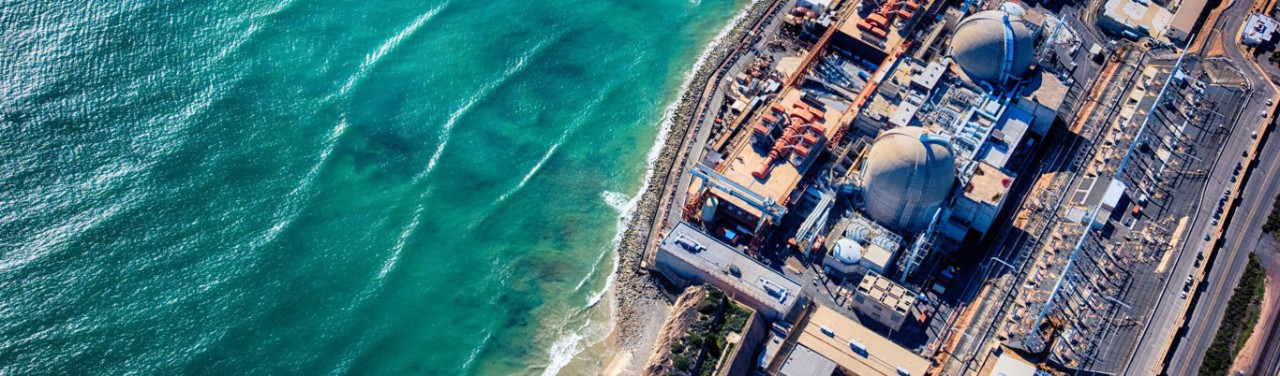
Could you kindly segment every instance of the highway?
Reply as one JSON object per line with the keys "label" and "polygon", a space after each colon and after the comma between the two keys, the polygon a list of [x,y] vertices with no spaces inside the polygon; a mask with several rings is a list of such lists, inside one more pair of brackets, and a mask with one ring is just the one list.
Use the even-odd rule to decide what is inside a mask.
{"label": "highway", "polygon": [[[1187,324],[1185,333],[1166,368],[1166,374],[1178,375],[1195,373],[1201,364],[1204,352],[1211,344],[1226,308],[1226,304],[1245,267],[1248,254],[1254,250],[1263,234],[1260,227],[1269,213],[1275,197],[1280,191],[1277,175],[1280,171],[1280,145],[1271,143],[1263,148],[1242,179],[1243,189],[1238,189],[1236,203],[1226,222],[1221,246],[1210,264],[1212,268],[1197,292],[1197,303]],[[1255,78],[1269,77],[1243,54],[1235,40],[1251,7],[1251,2],[1237,0],[1220,16],[1219,25],[1232,25],[1217,36],[1226,47],[1227,58],[1244,73],[1254,91],[1236,126],[1237,131],[1225,154],[1227,158],[1237,158],[1247,150],[1252,151],[1253,138],[1248,134],[1256,130],[1266,138],[1264,119],[1259,113],[1274,110],[1267,102],[1276,96],[1273,87],[1268,81]],[[1214,176],[1235,165],[1224,167],[1220,160]],[[1241,139],[1248,141],[1243,144],[1235,143]]]}
{"label": "highway", "polygon": [[[1265,149],[1253,168],[1240,182],[1245,188],[1235,189],[1234,206],[1223,225],[1227,226],[1221,234],[1215,232],[1213,239],[1221,247],[1207,264],[1212,268],[1205,279],[1188,299],[1194,299],[1192,318],[1185,331],[1181,330],[1185,321],[1187,301],[1181,298],[1182,282],[1187,275],[1195,275],[1197,281],[1204,277],[1196,266],[1196,254],[1203,250],[1209,256],[1209,244],[1204,235],[1213,231],[1212,219],[1220,193],[1236,185],[1230,181],[1237,162],[1241,161],[1244,153],[1253,149],[1256,140],[1250,134],[1261,127],[1266,120],[1258,113],[1271,110],[1266,102],[1276,95],[1270,83],[1257,79],[1268,76],[1244,57],[1234,40],[1252,3],[1241,0],[1236,0],[1222,15],[1217,23],[1234,27],[1215,35],[1227,48],[1226,59],[1241,71],[1251,89],[1211,172],[1207,181],[1182,252],[1177,255],[1156,307],[1145,325],[1146,329],[1124,374],[1129,375],[1147,375],[1158,374],[1181,375],[1196,373],[1204,351],[1211,343],[1232,290],[1244,267],[1248,255],[1261,235],[1259,226],[1269,211],[1272,200],[1280,190],[1275,180],[1280,164],[1276,162],[1280,146],[1272,145]],[[1176,335],[1181,339],[1171,353],[1166,353],[1166,346]],[[1161,366],[1166,359],[1174,360],[1169,364]]]}

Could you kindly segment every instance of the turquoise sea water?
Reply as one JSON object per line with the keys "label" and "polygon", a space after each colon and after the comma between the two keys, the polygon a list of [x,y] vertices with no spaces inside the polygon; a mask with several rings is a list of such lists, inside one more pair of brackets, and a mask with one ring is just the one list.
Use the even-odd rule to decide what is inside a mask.
{"label": "turquoise sea water", "polygon": [[608,331],[607,303],[598,302],[615,261],[612,247],[621,209],[642,184],[647,159],[666,109],[699,54],[746,2],[702,0],[588,1],[403,1],[281,0],[263,1],[80,1],[0,2],[0,232],[0,374],[62,373],[81,374],[502,374],[551,372]]}

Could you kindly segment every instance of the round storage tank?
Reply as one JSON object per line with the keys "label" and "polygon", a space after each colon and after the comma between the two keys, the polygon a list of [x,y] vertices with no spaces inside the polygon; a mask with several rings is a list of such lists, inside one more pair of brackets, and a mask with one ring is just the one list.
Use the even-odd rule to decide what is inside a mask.
{"label": "round storage tank", "polygon": [[920,127],[902,127],[883,132],[873,143],[861,171],[862,175],[863,193],[868,215],[879,224],[895,230],[914,233],[923,229],[932,219],[933,215],[950,193],[955,177],[955,162],[950,141],[927,134]]}
{"label": "round storage tank", "polygon": [[965,76],[973,83],[986,83],[997,87],[1005,85],[1007,79],[1016,79],[1026,73],[1034,61],[1035,35],[1031,26],[1023,19],[1000,10],[989,10],[976,13],[962,20],[957,26],[950,43],[950,55]]}
{"label": "round storage tank", "polygon": [[857,264],[861,259],[863,254],[861,245],[851,239],[843,238],[836,242],[833,252],[833,256],[839,261],[844,264],[849,265]]}

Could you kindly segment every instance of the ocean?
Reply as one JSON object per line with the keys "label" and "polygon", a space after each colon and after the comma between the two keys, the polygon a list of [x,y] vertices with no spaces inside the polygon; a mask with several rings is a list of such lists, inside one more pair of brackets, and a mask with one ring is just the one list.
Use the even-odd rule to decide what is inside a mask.
{"label": "ocean", "polygon": [[616,262],[615,244],[621,218],[644,182],[647,161],[665,115],[698,57],[747,1],[743,0],[485,1],[438,0],[108,1],[5,1],[0,8],[0,253],[0,374],[384,374],[477,375],[597,373],[602,354],[590,351],[612,330],[610,307],[604,295]]}

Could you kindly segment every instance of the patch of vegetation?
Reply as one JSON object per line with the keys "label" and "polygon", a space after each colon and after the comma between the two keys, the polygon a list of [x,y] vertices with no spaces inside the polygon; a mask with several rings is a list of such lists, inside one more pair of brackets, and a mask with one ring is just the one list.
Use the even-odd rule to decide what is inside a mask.
{"label": "patch of vegetation", "polygon": [[692,366],[692,362],[688,356],[680,354],[673,357],[673,364],[676,369],[683,371],[688,371]]}
{"label": "patch of vegetation", "polygon": [[691,375],[711,375],[715,373],[721,357],[732,352],[733,344],[728,343],[727,336],[731,333],[741,333],[750,317],[750,311],[726,298],[722,291],[709,287],[708,295],[696,305],[697,317],[685,337],[671,345],[672,353],[676,354],[672,359],[677,371],[669,374],[678,376]]}
{"label": "patch of vegetation", "polygon": [[1265,274],[1257,257],[1251,253],[1245,270],[1229,301],[1220,327],[1211,346],[1207,349],[1204,360],[1198,374],[1204,376],[1228,375],[1231,366],[1244,343],[1250,335],[1259,318],[1261,301],[1265,290]]}
{"label": "patch of vegetation", "polygon": [[[1278,196],[1276,201],[1273,206],[1272,210],[1266,221],[1262,227],[1263,231],[1275,237],[1280,236],[1280,196]],[[1279,51],[1276,55],[1280,55]]]}

